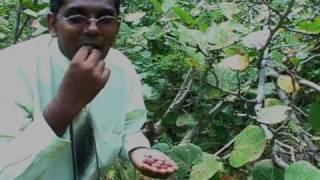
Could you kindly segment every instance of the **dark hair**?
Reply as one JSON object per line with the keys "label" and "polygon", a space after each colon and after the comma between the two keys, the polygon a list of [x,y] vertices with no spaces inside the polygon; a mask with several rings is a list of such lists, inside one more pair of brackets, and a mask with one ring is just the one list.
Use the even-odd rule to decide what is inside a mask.
{"label": "dark hair", "polygon": [[[63,4],[63,1],[65,0],[50,0],[50,10],[53,14],[57,14],[59,11],[59,10]],[[115,0],[115,6],[118,16],[120,12],[120,0]]]}

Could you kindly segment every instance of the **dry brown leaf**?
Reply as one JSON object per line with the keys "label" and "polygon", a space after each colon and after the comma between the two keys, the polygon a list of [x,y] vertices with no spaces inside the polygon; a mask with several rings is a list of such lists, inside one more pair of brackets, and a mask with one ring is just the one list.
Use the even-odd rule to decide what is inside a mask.
{"label": "dry brown leaf", "polygon": [[[302,88],[300,86],[297,82],[293,82],[293,80],[290,76],[286,75],[280,75],[277,80],[277,83],[279,87],[283,90],[288,93],[293,93],[291,92],[297,91]],[[294,83],[294,87],[293,85]]]}
{"label": "dry brown leaf", "polygon": [[246,56],[239,55],[235,55],[224,59],[219,65],[225,68],[229,68],[233,70],[243,71],[244,70],[249,66],[249,58]]}

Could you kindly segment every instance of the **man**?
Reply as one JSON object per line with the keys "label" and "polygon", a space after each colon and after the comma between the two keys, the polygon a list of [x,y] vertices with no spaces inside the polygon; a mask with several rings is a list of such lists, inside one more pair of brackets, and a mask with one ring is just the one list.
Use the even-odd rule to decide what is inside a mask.
{"label": "man", "polygon": [[126,57],[116,50],[111,48],[119,29],[119,0],[50,0],[52,13],[48,15],[48,25],[51,36],[45,35],[0,51],[0,81],[1,85],[0,106],[1,117],[0,122],[0,180],[15,179],[30,180],[35,179],[44,180],[99,179],[103,179],[105,170],[120,153],[124,157],[130,159],[136,168],[146,175],[165,178],[177,170],[177,165],[165,155],[149,148],[149,143],[139,130],[146,119],[146,112],[142,97],[139,79],[132,66]]}

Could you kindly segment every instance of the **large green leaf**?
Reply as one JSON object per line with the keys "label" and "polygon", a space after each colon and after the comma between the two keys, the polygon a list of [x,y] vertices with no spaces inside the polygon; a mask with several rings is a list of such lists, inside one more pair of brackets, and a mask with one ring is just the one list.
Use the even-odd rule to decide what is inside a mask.
{"label": "large green leaf", "polygon": [[301,162],[297,162],[289,166],[285,173],[285,180],[319,180],[320,178],[320,170],[317,169],[308,162],[304,161],[299,161]]}
{"label": "large green leaf", "polygon": [[308,32],[311,32],[320,33],[320,17],[318,17],[313,21],[307,21],[303,22],[298,25],[299,28]]}
{"label": "large green leaf", "polygon": [[203,153],[203,159],[202,163],[199,164],[192,167],[192,170],[190,176],[190,180],[207,180],[209,179],[215,174],[219,171],[222,171],[223,169],[223,164],[215,159],[212,155],[205,153]]}
{"label": "large green leaf", "polygon": [[266,144],[266,136],[263,130],[257,126],[248,126],[248,127],[244,129],[241,133],[236,136],[235,144],[234,145],[234,149],[231,153],[229,160],[230,165],[236,168],[240,167],[247,163],[255,160],[259,158],[263,152],[265,148]]}
{"label": "large green leaf", "polygon": [[291,108],[287,106],[283,105],[276,105],[274,106],[266,107],[260,110],[257,114],[257,121],[262,123],[269,124],[275,124],[280,123],[288,119],[289,115],[289,111]]}
{"label": "large green leaf", "polygon": [[283,180],[284,178],[284,174],[283,170],[275,166],[271,159],[265,159],[267,160],[263,160],[256,163],[252,170],[252,174],[253,180]]}
{"label": "large green leaf", "polygon": [[179,177],[179,179],[183,179],[189,176],[190,173],[193,166],[202,162],[202,152],[201,148],[195,145],[188,143],[184,144],[181,144],[172,148],[168,153],[171,158],[176,162],[179,167],[179,169],[175,174],[175,176]]}
{"label": "large green leaf", "polygon": [[311,125],[312,128],[316,130],[320,130],[320,101],[318,101],[313,103],[310,109],[309,116],[309,121]]}

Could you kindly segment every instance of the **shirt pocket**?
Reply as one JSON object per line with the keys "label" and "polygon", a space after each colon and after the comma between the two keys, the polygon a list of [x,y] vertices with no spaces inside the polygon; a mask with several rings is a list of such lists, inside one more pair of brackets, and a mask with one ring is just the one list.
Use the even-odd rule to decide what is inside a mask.
{"label": "shirt pocket", "polygon": [[113,133],[109,131],[107,132],[103,131],[99,139],[100,139],[97,144],[97,149],[99,161],[101,168],[103,169],[111,165],[113,162],[119,155],[122,145],[122,135],[120,134]]}

